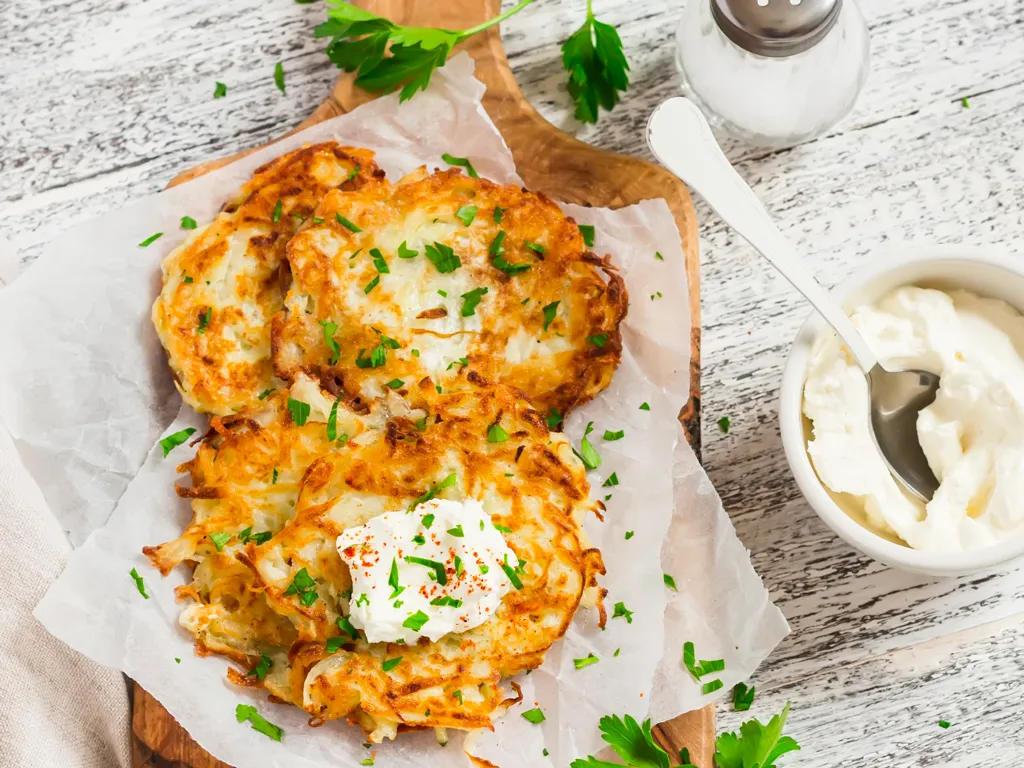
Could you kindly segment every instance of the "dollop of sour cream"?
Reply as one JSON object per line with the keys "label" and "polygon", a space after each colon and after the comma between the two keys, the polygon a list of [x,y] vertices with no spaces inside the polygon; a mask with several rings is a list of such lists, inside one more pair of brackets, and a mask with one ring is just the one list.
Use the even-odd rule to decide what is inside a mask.
{"label": "dollop of sour cream", "polygon": [[345,530],[336,540],[337,549],[351,572],[350,622],[364,632],[369,642],[404,642],[411,645],[424,636],[433,642],[452,632],[464,632],[486,622],[500,606],[503,596],[513,588],[519,561],[478,500],[457,501],[437,499],[417,505],[412,511],[402,510],[381,514],[363,525]]}
{"label": "dollop of sour cream", "polygon": [[927,370],[941,375],[937,400],[918,415],[918,439],[940,486],[927,507],[903,492],[892,477],[872,441],[869,425],[869,396],[865,377],[833,333],[819,339],[804,390],[804,414],[813,422],[813,438],[807,448],[819,478],[857,519],[885,535],[898,537],[914,548],[929,551],[963,551],[981,548],[1024,533],[1024,349],[1024,317],[1008,303],[963,292],[904,287],[891,292],[875,305],[858,308],[851,319],[884,365]]}

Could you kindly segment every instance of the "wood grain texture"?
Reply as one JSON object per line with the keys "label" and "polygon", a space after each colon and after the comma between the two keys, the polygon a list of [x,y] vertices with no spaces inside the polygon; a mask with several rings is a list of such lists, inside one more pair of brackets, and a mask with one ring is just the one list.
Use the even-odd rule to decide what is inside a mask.
{"label": "wood grain texture", "polygon": [[[808,308],[788,285],[773,274],[697,200],[702,251],[704,463],[759,571],[794,630],[754,678],[761,696],[751,713],[763,718],[792,700],[790,724],[804,751],[785,757],[779,768],[863,768],[879,766],[1017,767],[1022,749],[1012,741],[1024,716],[1017,634],[997,641],[977,632],[1004,622],[1024,624],[1024,575],[1018,570],[940,582],[896,573],[855,554],[824,527],[799,495],[780,449],[776,407],[782,361]],[[181,169],[266,142],[295,127],[296,116],[312,114],[336,75],[310,31],[323,19],[323,6],[246,0],[132,0],[49,0],[43,3],[0,2],[0,230],[30,262],[44,243],[74,223],[158,190]],[[1024,255],[1024,3],[1014,0],[858,0],[872,31],[872,71],[855,111],[823,139],[772,153],[730,144],[730,157],[824,284],[833,285],[884,245],[903,239],[994,244]],[[601,148],[648,158],[642,128],[655,104],[680,92],[672,43],[683,0],[594,0],[595,13],[620,31],[632,68],[632,84],[622,103],[593,127],[573,121],[557,47],[582,21],[587,0],[540,0],[502,26],[503,42],[519,86],[539,113],[564,131]],[[935,700],[965,713],[948,732],[903,715],[902,706]],[[917,652],[948,650],[953,669],[918,673]],[[286,67],[287,95],[275,89],[271,75],[278,60]],[[735,728],[741,717],[721,707],[722,728]],[[212,100],[215,79],[228,84],[228,97]],[[733,422],[727,435],[714,424],[724,414]]]}
{"label": "wood grain texture", "polygon": [[[653,198],[666,199],[677,221],[687,262],[690,315],[690,396],[679,417],[689,441],[699,456],[700,324],[699,264],[696,217],[685,185],[661,167],[639,159],[594,148],[558,130],[536,112],[525,99],[508,64],[498,29],[494,27],[466,41],[461,47],[476,60],[476,75],[487,87],[483,100],[486,111],[499,129],[515,159],[517,170],[528,188],[545,193],[558,200],[583,205],[616,208]],[[138,766],[180,765],[189,768],[212,768],[225,765],[203,752],[157,701],[135,684],[133,727],[134,758]],[[358,5],[401,24],[459,29],[476,25],[501,12],[498,0],[457,0],[440,5],[430,0],[359,0]],[[714,745],[714,707],[681,716],[654,729],[659,742],[674,756],[687,747],[696,766],[710,768]],[[351,75],[339,76],[329,96],[295,131],[348,112],[375,97],[355,86]],[[199,165],[174,177],[171,186],[191,180],[235,160],[259,147],[255,147]]]}

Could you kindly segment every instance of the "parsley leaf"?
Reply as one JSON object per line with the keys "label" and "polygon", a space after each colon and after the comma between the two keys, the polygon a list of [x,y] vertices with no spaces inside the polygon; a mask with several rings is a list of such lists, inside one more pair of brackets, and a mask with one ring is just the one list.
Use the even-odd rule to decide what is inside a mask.
{"label": "parsley leaf", "polygon": [[[613,715],[601,718],[599,725],[603,740],[608,743],[625,764],[633,768],[670,768],[670,760],[668,755],[654,740],[649,719],[640,724],[630,714],[622,718]],[[617,765],[592,757],[577,759],[570,764],[570,768],[612,768]]]}
{"label": "parsley leaf", "polygon": [[283,209],[283,205],[282,200],[278,199],[273,209],[271,217],[272,222],[276,223],[279,222],[282,215]]}
{"label": "parsley leaf", "polygon": [[613,487],[619,485],[619,480],[616,472],[613,472],[606,480],[602,485],[602,487]]}
{"label": "parsley leaf", "polygon": [[727,434],[729,431],[731,423],[729,417],[722,417],[716,422],[721,432]]}
{"label": "parsley leaf", "polygon": [[161,237],[162,237],[163,233],[159,232],[152,235],[139,243],[137,247],[147,247]]}
{"label": "parsley leaf", "polygon": [[549,413],[545,418],[545,420],[549,429],[553,429],[563,422],[563,417],[559,411],[555,407],[551,407]]}
{"label": "parsley leaf", "polygon": [[146,591],[143,577],[140,576],[135,568],[132,568],[129,573],[135,582],[136,587],[139,592],[145,599],[150,599]]}
{"label": "parsley leaf", "polygon": [[461,295],[464,300],[463,306],[461,310],[461,316],[466,317],[473,316],[481,298],[489,292],[488,287],[479,287]]}
{"label": "parsley leaf", "polygon": [[293,421],[297,426],[301,427],[305,425],[310,414],[311,406],[307,403],[289,397],[287,403],[287,407]]}
{"label": "parsley leaf", "polygon": [[547,253],[547,248],[541,244],[529,241],[524,241],[524,245],[531,250],[540,255],[543,255]]}
{"label": "parsley leaf", "polygon": [[232,538],[232,534],[223,532],[214,532],[209,534],[209,537],[218,552],[222,552],[226,543]]}
{"label": "parsley leaf", "polygon": [[605,430],[603,437],[604,440],[609,442],[612,441],[616,441],[622,439],[624,436],[624,430],[621,430],[613,432],[608,430]]}
{"label": "parsley leaf", "polygon": [[948,729],[951,725],[950,721],[940,720],[938,723],[939,727],[943,728],[944,729]]}
{"label": "parsley leaf", "polygon": [[[447,585],[447,581],[446,570],[444,564],[434,560],[412,556],[404,556],[405,562],[424,566],[432,569],[439,585],[443,586]],[[418,627],[414,629],[418,630]]]}
{"label": "parsley leaf", "polygon": [[337,437],[337,412],[340,401],[340,395],[332,406],[329,416],[327,427],[327,437],[329,441],[334,441]]}
{"label": "parsley leaf", "polygon": [[274,71],[274,81],[276,86],[284,95],[285,89],[284,72],[282,62],[277,62]]}
{"label": "parsley leaf", "polygon": [[[418,633],[429,620],[429,616],[420,610],[419,610],[412,614],[404,621],[402,626]],[[443,585],[446,582],[441,582],[439,578],[438,583]]]}
{"label": "parsley leaf", "polygon": [[673,576],[667,573],[663,575],[663,580],[665,585],[673,590],[679,592],[677,587]]}
{"label": "parsley leaf", "polygon": [[603,348],[606,343],[608,338],[608,334],[603,333],[587,337],[586,340],[595,346],[599,348]]}
{"label": "parsley leaf", "polygon": [[338,325],[334,322],[322,321],[317,322],[322,326],[325,343],[331,351],[331,355],[329,359],[329,365],[336,365],[340,358],[340,348],[338,342],[333,338],[338,329]]}
{"label": "parsley leaf", "polygon": [[418,251],[409,248],[405,240],[398,246],[398,257],[402,259],[408,259],[416,257],[418,255]]}
{"label": "parsley leaf", "polygon": [[163,451],[163,455],[165,458],[172,449],[186,442],[191,435],[196,432],[195,428],[190,427],[172,434],[160,440],[159,443]]}
{"label": "parsley leaf", "polygon": [[394,669],[402,661],[403,657],[396,657],[389,659],[385,660],[382,664],[382,669],[384,672],[388,672]]}
{"label": "parsley leaf", "polygon": [[496,423],[490,426],[487,433],[487,441],[490,443],[498,443],[507,441],[510,437],[506,430]]}
{"label": "parsley leaf", "polygon": [[535,708],[522,713],[522,717],[532,724],[539,724],[545,721],[546,718],[543,712],[540,708]]}
{"label": "parsley leaf", "polygon": [[508,564],[507,561],[502,562],[500,566],[514,587],[518,590],[522,590],[524,585],[513,567]]}
{"label": "parsley leaf", "polygon": [[197,330],[199,334],[204,334],[209,326],[212,314],[212,307],[207,307],[204,312],[200,316]]}
{"label": "parsley leaf", "polygon": [[443,153],[442,158],[448,164],[453,166],[465,168],[467,175],[473,178],[479,178],[479,176],[468,158],[457,157],[447,153]]}
{"label": "parsley leaf", "polygon": [[376,248],[371,248],[369,252],[373,260],[374,265],[378,272],[382,274],[389,274],[390,270],[384,257],[380,250]]}
{"label": "parsley leaf", "polygon": [[542,309],[544,319],[543,326],[543,330],[546,331],[555,318],[560,301],[556,301],[546,305]]}
{"label": "parsley leaf", "polygon": [[240,723],[248,721],[253,729],[263,734],[276,741],[280,742],[284,732],[282,728],[269,722],[260,715],[254,706],[239,704],[236,708],[236,720]]}
{"label": "parsley leaf", "polygon": [[362,229],[351,221],[336,211],[336,218],[337,222],[354,233],[362,232]]}
{"label": "parsley leaf", "polygon": [[497,223],[501,223],[503,215],[505,209],[499,206],[495,206],[493,214],[493,220]]}
{"label": "parsley leaf", "polygon": [[647,402],[643,402],[639,407],[640,410],[650,411],[651,410],[650,406]]}
{"label": "parsley leaf", "polygon": [[562,47],[562,65],[569,74],[568,91],[576,105],[575,117],[582,122],[593,123],[597,121],[599,109],[611,110],[619,101],[621,92],[625,91],[629,84],[629,65],[623,53],[621,40],[615,28],[596,20],[588,2],[587,17],[583,25],[565,41]]}
{"label": "parsley leaf", "polygon": [[597,468],[602,464],[602,459],[589,441],[587,437],[583,437],[580,446],[580,451],[573,451],[581,460],[588,470],[592,470]]}
{"label": "parsley leaf", "polygon": [[460,523],[454,527],[447,530],[446,532],[451,536],[460,538],[464,537],[464,532]]}
{"label": "parsley leaf", "polygon": [[[418,505],[434,498],[441,490],[453,486],[456,482],[456,473],[451,473],[445,479],[412,502],[409,509],[412,510]],[[425,526],[429,528],[429,523],[426,523],[426,516],[424,522]],[[431,519],[431,523],[434,516],[428,515]]]}
{"label": "parsley leaf", "polygon": [[440,273],[449,273],[454,271],[462,265],[460,259],[448,245],[436,242],[431,245],[424,245],[425,255],[435,266]]}
{"label": "parsley leaf", "polygon": [[574,658],[574,665],[577,670],[589,666],[598,662],[600,659],[591,652],[586,658]]}
{"label": "parsley leaf", "polygon": [[763,768],[774,768],[777,759],[788,752],[797,751],[801,749],[795,740],[782,734],[791,704],[787,703],[782,712],[774,716],[766,726],[755,719],[742,724],[738,735],[734,732],[721,734],[717,739],[714,763],[718,768],[747,768],[751,766],[759,766]]}
{"label": "parsley leaf", "polygon": [[478,207],[473,205],[467,205],[461,207],[456,211],[455,216],[466,226],[470,226],[472,223],[478,211]]}
{"label": "parsley leaf", "polygon": [[213,96],[214,99],[225,97],[227,93],[227,86],[223,83],[215,80],[215,88]]}
{"label": "parsley leaf", "polygon": [[337,625],[341,631],[348,635],[353,640],[358,640],[359,636],[358,631],[347,616],[340,616],[337,621]]}
{"label": "parsley leaf", "polygon": [[250,676],[254,675],[259,678],[257,679],[264,680],[268,672],[273,665],[272,659],[267,654],[261,654],[260,662],[249,672]]}
{"label": "parsley leaf", "polygon": [[614,604],[613,618],[620,617],[624,617],[630,625],[632,622],[633,612],[628,610],[625,606],[623,602],[618,602]]}
{"label": "parsley leaf", "polygon": [[578,228],[586,246],[593,247],[595,238],[595,227],[591,225],[578,225]]}
{"label": "parsley leaf", "polygon": [[380,276],[379,274],[373,278],[363,289],[365,294],[369,294],[373,289],[379,285],[380,281]]}
{"label": "parsley leaf", "polygon": [[743,682],[739,682],[732,688],[733,698],[733,707],[735,711],[748,711],[754,701],[756,686],[747,687]]}
{"label": "parsley leaf", "polygon": [[307,607],[317,600],[316,582],[308,573],[307,569],[303,566],[295,575],[291,583],[284,593],[285,596],[295,594],[303,604]]}
{"label": "parsley leaf", "polygon": [[188,230],[193,230],[197,228],[197,224],[196,220],[191,217],[186,215],[181,218],[180,223],[180,228]]}

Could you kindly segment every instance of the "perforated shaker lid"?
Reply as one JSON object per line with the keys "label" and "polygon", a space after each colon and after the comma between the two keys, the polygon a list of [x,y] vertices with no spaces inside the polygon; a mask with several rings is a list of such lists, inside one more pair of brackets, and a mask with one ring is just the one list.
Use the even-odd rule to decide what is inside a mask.
{"label": "perforated shaker lid", "polygon": [[771,57],[785,57],[807,50],[824,38],[838,18],[843,0],[710,0],[713,16],[725,35],[741,48],[755,54]]}

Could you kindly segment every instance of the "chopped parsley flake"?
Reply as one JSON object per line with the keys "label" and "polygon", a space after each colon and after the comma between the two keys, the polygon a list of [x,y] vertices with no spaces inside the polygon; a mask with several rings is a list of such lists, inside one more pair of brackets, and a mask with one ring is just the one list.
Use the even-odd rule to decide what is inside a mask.
{"label": "chopped parsley flake", "polygon": [[662,254],[661,256],[660,252],[655,252],[654,257],[658,260],[664,260]]}
{"label": "chopped parsley flake", "polygon": [[625,540],[629,540],[630,539],[635,535],[633,531],[627,531],[624,536]]}
{"label": "chopped parsley flake", "polygon": [[341,631],[345,633],[353,640],[357,640],[359,636],[358,631],[351,623],[350,619],[346,616],[341,616],[337,621],[337,625]]}
{"label": "chopped parsley flake", "polygon": [[427,542],[422,532],[413,537],[413,542],[419,545],[423,545]]}
{"label": "chopped parsley flake", "polygon": [[607,344],[608,334],[596,334],[598,335],[589,336],[586,340],[598,348],[602,348]]}
{"label": "chopped parsley flake", "polygon": [[341,213],[336,212],[336,221],[354,233],[362,232],[362,229],[351,221],[340,214]]}
{"label": "chopped parsley flake", "polygon": [[380,276],[379,274],[373,278],[363,289],[365,294],[369,294],[375,287],[377,287],[380,281]]}
{"label": "chopped parsley flake", "polygon": [[524,585],[513,567],[506,562],[501,562],[500,566],[514,587],[518,590],[522,590]]}
{"label": "chopped parsley flake", "polygon": [[429,529],[434,521],[435,517],[433,513],[429,513],[422,518],[422,524],[425,528]]}
{"label": "chopped parsley flake", "polygon": [[581,669],[596,663],[599,661],[599,657],[590,652],[586,658],[575,658],[574,663],[576,670]]}
{"label": "chopped parsley flake", "polygon": [[311,406],[307,403],[289,397],[287,403],[287,407],[293,421],[297,426],[301,427],[305,425],[310,414]]}
{"label": "chopped parsley flake", "polygon": [[273,209],[271,218],[274,223],[279,222],[282,215],[283,207],[282,200],[278,199]]}
{"label": "chopped parsley flake", "polygon": [[258,395],[258,400],[263,400],[273,392],[275,391],[275,388],[268,388]]}
{"label": "chopped parsley flake", "polygon": [[495,206],[493,214],[493,220],[497,223],[501,223],[503,215],[505,209],[499,206]]}
{"label": "chopped parsley flake", "polygon": [[632,622],[633,612],[628,610],[625,606],[623,602],[618,602],[614,604],[613,618],[624,617],[630,625]]}
{"label": "chopped parsley flake", "polygon": [[453,272],[461,266],[461,260],[450,247],[442,243],[435,242],[431,245],[429,244],[424,246],[425,254],[441,274]]}
{"label": "chopped parsley flake", "polygon": [[461,295],[464,301],[461,311],[461,316],[466,317],[473,316],[482,297],[490,291],[487,287],[481,287],[470,291]]}
{"label": "chopped parsley flake", "polygon": [[461,524],[445,531],[450,535],[454,537],[464,537],[464,532]]}
{"label": "chopped parsley flake", "polygon": [[643,402],[639,407],[640,410],[650,411],[651,410],[650,406],[647,402]]}
{"label": "chopped parsley flake", "polygon": [[147,247],[161,237],[162,237],[163,233],[159,232],[154,234],[142,241],[137,245],[140,247]]}
{"label": "chopped parsley flake", "polygon": [[410,510],[414,508],[419,504],[433,499],[441,490],[453,486],[456,481],[456,477],[455,473],[450,473],[445,479],[412,502]]}
{"label": "chopped parsley flake", "polygon": [[405,556],[404,559],[408,563],[420,565],[430,568],[433,572],[436,579],[439,585],[444,586],[447,584],[447,579],[446,570],[444,564],[434,560],[412,556]]}
{"label": "chopped parsley flake", "polygon": [[455,216],[466,226],[470,226],[472,223],[478,211],[478,207],[473,205],[467,205],[461,207],[456,211]]}
{"label": "chopped parsley flake", "polygon": [[619,485],[619,480],[616,472],[613,472],[606,480],[602,485],[602,487],[613,487]]}
{"label": "chopped parsley flake", "polygon": [[620,440],[624,437],[624,430],[621,430],[613,432],[608,430],[606,430],[603,435],[603,439],[608,442]]}
{"label": "chopped parsley flake", "polygon": [[467,158],[460,158],[447,153],[443,153],[441,158],[450,165],[465,168],[467,175],[473,178],[479,178],[478,174],[471,163]]}
{"label": "chopped parsley flake", "polygon": [[403,241],[398,248],[397,254],[400,259],[410,259],[415,257],[418,255],[418,251],[408,248],[406,241]]}
{"label": "chopped parsley flake", "polygon": [[532,724],[539,724],[545,721],[546,718],[543,712],[540,708],[535,708],[522,713],[522,717]]}
{"label": "chopped parsley flake", "polygon": [[494,424],[489,427],[487,434],[487,439],[489,443],[498,443],[507,441],[509,439],[509,435],[506,430],[503,429],[500,424]]}
{"label": "chopped parsley flake", "polygon": [[132,578],[135,582],[136,587],[139,592],[145,599],[149,599],[145,586],[143,577],[140,576],[135,568],[132,568],[129,573]]}
{"label": "chopped parsley flake", "polygon": [[583,437],[581,441],[580,448],[578,452],[574,450],[574,452],[581,460],[587,469],[592,470],[597,468],[602,464],[602,459],[587,438]]}
{"label": "chopped parsley flake", "polygon": [[291,583],[284,593],[286,595],[296,595],[303,604],[308,607],[317,599],[318,595],[315,588],[316,581],[308,574],[308,570],[304,567],[295,574]]}
{"label": "chopped parsley flake", "polygon": [[555,319],[560,301],[556,301],[546,305],[542,309],[544,319],[543,326],[543,330],[547,331],[552,321]]}
{"label": "chopped parsley flake", "polygon": [[253,729],[280,743],[284,732],[282,728],[269,722],[260,715],[254,706],[239,704],[236,708],[236,720],[240,723],[248,721]]}
{"label": "chopped parsley flake", "polygon": [[281,62],[277,62],[274,71],[274,82],[278,89],[284,94],[285,92],[285,83],[283,66]]}
{"label": "chopped parsley flake", "polygon": [[390,272],[389,268],[383,255],[379,249],[375,248],[371,248],[369,252],[373,260],[374,265],[378,272],[382,274],[389,274]]}
{"label": "chopped parsley flake", "polygon": [[716,421],[719,428],[722,433],[728,433],[730,428],[731,423],[729,417],[722,417]]}
{"label": "chopped parsley flake", "polygon": [[337,416],[338,406],[340,402],[340,395],[332,406],[329,416],[327,426],[327,436],[328,440],[333,441],[337,438]]}
{"label": "chopped parsley flake", "polygon": [[436,606],[444,606],[458,608],[462,606],[462,601],[460,600],[446,595],[431,600],[429,604]]}
{"label": "chopped parsley flake", "polygon": [[722,688],[724,684],[720,679],[716,679],[702,685],[702,695],[707,695],[716,691]]}
{"label": "chopped parsley flake", "polygon": [[183,274],[183,283],[186,284],[192,284],[194,281],[192,277],[187,275]]}
{"label": "chopped parsley flake", "polygon": [[227,93],[227,88],[226,84],[215,80],[215,88],[213,96],[216,99],[225,97]]}
{"label": "chopped parsley flake", "polygon": [[338,329],[338,324],[323,320],[317,322],[322,326],[324,339],[325,343],[330,350],[331,354],[329,361],[329,365],[336,365],[340,358],[340,347],[334,336]]}
{"label": "chopped parsley flake", "polygon": [[312,223],[318,225],[323,223],[324,219],[321,217],[313,217],[312,219]]}
{"label": "chopped parsley flake", "polygon": [[553,429],[563,422],[563,415],[554,407],[551,407],[549,413],[545,418],[545,420],[549,429]]}
{"label": "chopped parsley flake", "polygon": [[732,688],[733,698],[733,707],[735,711],[748,711],[753,703],[755,696],[756,686],[747,687],[743,682],[739,682]]}
{"label": "chopped parsley flake", "polygon": [[279,474],[278,470],[276,467],[273,469],[272,476],[272,485],[276,485],[278,480]]}
{"label": "chopped parsley flake", "polygon": [[505,533],[511,533],[511,529],[505,526],[498,524],[494,524],[494,528],[500,532]]}
{"label": "chopped parsley flake", "polygon": [[382,669],[384,672],[388,672],[396,668],[402,661],[403,657],[396,657],[389,659],[385,660],[382,664]]}
{"label": "chopped parsley flake", "polygon": [[232,534],[220,532],[209,533],[209,538],[213,543],[217,551],[221,552],[226,543],[232,538]]}
{"label": "chopped parsley flake", "polygon": [[207,307],[204,312],[200,315],[198,327],[198,333],[203,334],[206,332],[210,322],[212,314],[212,307]]}
{"label": "chopped parsley flake", "polygon": [[621,648],[617,648],[612,656],[617,657],[620,655]]}
{"label": "chopped parsley flake", "polygon": [[396,378],[386,383],[386,386],[394,390],[398,390],[406,383],[400,379]]}
{"label": "chopped parsley flake", "polygon": [[675,582],[674,577],[666,573],[663,576],[664,584],[671,589],[678,592],[678,589]]}
{"label": "chopped parsley flake", "polygon": [[578,227],[584,242],[586,246],[593,247],[595,239],[595,227],[591,225],[579,225]]}
{"label": "chopped parsley flake", "polygon": [[437,293],[444,298],[447,298],[448,294],[447,292],[441,289],[437,289]]}
{"label": "chopped parsley flake", "polygon": [[541,244],[529,241],[524,241],[524,245],[528,248],[541,255],[547,254],[547,249]]}
{"label": "chopped parsley flake", "polygon": [[[429,616],[423,612],[418,610],[416,613],[412,614],[404,621],[402,626],[418,633],[429,620]],[[439,581],[442,585],[446,582]]]}
{"label": "chopped parsley flake", "polygon": [[950,721],[940,720],[938,723],[939,727],[940,727],[944,729],[948,729],[951,725]]}
{"label": "chopped parsley flake", "polygon": [[181,218],[180,223],[180,228],[187,230],[193,230],[197,228],[197,224],[196,220],[191,217],[186,215]]}
{"label": "chopped parsley flake", "polygon": [[186,442],[191,435],[196,432],[195,428],[189,427],[170,435],[160,440],[159,443],[163,451],[163,456],[166,457],[172,449]]}
{"label": "chopped parsley flake", "polygon": [[267,654],[261,654],[260,662],[249,672],[250,676],[256,676],[259,680],[264,680],[271,667],[273,666],[273,661]]}

